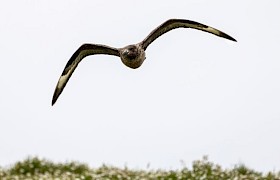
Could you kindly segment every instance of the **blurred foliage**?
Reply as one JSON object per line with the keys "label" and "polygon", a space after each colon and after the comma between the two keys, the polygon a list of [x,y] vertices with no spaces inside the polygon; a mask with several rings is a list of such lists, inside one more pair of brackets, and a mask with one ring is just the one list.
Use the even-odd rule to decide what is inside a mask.
{"label": "blurred foliage", "polygon": [[280,173],[271,172],[264,174],[248,168],[243,164],[235,166],[233,169],[222,169],[221,166],[209,162],[207,157],[203,157],[202,160],[194,161],[191,168],[184,167],[179,170],[133,170],[126,168],[118,168],[104,165],[96,169],[90,169],[87,165],[75,162],[63,163],[56,163],[34,157],[36,158],[29,158],[21,162],[19,162],[8,168],[0,168],[0,180],[10,180],[15,179],[19,180],[24,179],[45,180],[49,179],[66,180],[103,180],[175,180],[179,179],[183,180],[187,179],[194,180],[226,180],[230,179],[235,180],[280,180]]}

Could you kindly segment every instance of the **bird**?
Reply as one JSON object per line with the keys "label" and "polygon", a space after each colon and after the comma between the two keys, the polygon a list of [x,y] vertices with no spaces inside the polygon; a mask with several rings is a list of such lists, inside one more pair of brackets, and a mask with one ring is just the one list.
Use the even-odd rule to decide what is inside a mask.
{"label": "bird", "polygon": [[77,67],[80,62],[87,56],[100,54],[118,56],[121,60],[123,64],[130,68],[135,69],[140,67],[146,58],[145,51],[150,44],[159,37],[164,34],[174,29],[181,28],[190,28],[199,30],[216,35],[217,36],[233,41],[237,42],[236,39],[221,31],[212,27],[200,23],[195,21],[184,19],[169,19],[154,29],[144,40],[139,43],[130,45],[120,48],[116,48],[105,45],[99,44],[93,44],[87,43],[83,44],[76,50],[67,63],[58,81],[53,95],[52,102],[52,106],[53,106],[62,92],[74,71]]}

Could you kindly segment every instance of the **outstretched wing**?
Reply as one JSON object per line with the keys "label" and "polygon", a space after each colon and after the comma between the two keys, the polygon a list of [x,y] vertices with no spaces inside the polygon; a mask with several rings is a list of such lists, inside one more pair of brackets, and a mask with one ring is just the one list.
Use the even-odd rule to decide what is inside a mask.
{"label": "outstretched wing", "polygon": [[152,31],[140,44],[141,44],[144,50],[156,39],[160,36],[169,31],[173,29],[180,28],[192,28],[204,31],[233,41],[237,41],[235,39],[223,32],[217,29],[211,27],[194,21],[182,19],[170,19],[165,22]]}
{"label": "outstretched wing", "polygon": [[52,105],[55,103],[59,96],[62,92],[72,74],[82,59],[86,57],[87,56],[97,54],[103,54],[119,56],[119,51],[118,49],[103,45],[93,44],[84,44],[79,48],[78,48],[67,63],[58,81],[53,97],[52,101]]}

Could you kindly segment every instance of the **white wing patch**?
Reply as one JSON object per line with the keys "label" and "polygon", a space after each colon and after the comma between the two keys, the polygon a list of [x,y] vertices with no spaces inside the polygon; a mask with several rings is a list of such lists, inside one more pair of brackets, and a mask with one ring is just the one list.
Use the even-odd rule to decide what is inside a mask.
{"label": "white wing patch", "polygon": [[63,86],[67,81],[70,77],[72,73],[75,69],[78,63],[76,62],[73,63],[75,64],[72,64],[70,69],[68,70],[67,74],[61,76],[58,82],[57,87],[57,88],[61,89]]}
{"label": "white wing patch", "polygon": [[69,80],[71,76],[77,67],[81,60],[87,56],[97,54],[105,54],[110,55],[119,56],[119,51],[118,49],[103,45],[93,44],[83,44],[80,48],[75,51],[77,52],[75,52],[67,63],[65,68],[64,68],[63,72],[58,81],[53,97],[52,101],[52,105],[54,104],[62,92],[64,88]]}

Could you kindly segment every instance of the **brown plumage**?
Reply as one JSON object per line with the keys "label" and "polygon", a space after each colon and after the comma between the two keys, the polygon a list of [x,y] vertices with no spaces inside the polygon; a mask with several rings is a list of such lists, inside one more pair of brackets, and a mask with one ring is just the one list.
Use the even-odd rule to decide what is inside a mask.
{"label": "brown plumage", "polygon": [[75,52],[67,63],[58,81],[53,97],[52,102],[52,106],[54,104],[63,90],[71,76],[74,71],[82,59],[89,55],[102,54],[112,55],[120,57],[122,62],[128,67],[135,69],[141,66],[145,59],[145,51],[150,44],[156,39],[160,36],[169,31],[173,29],[180,28],[191,28],[201,30],[225,38],[229,40],[236,41],[235,39],[223,32],[219,30],[203,24],[194,21],[182,19],[170,19],[165,22],[152,31],[144,40],[139,43],[135,44],[129,45],[123,48],[115,48],[103,45],[97,44],[84,44],[79,48]]}

